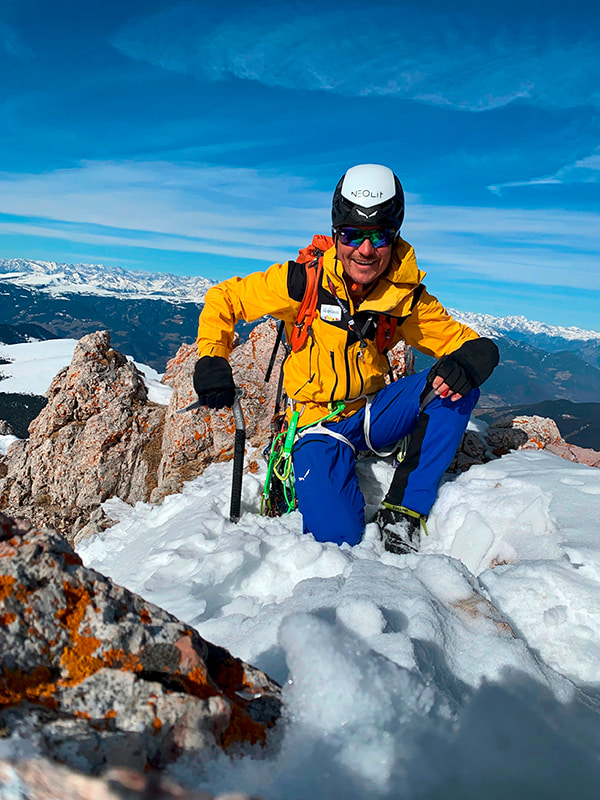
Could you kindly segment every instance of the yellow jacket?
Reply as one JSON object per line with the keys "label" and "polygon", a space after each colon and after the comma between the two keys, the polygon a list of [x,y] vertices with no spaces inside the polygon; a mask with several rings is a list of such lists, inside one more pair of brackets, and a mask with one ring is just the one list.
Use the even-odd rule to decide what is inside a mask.
{"label": "yellow jacket", "polygon": [[[284,365],[284,388],[292,403],[302,411],[300,425],[310,424],[328,414],[328,403],[340,400],[346,401],[345,417],[364,405],[364,395],[379,391],[385,384],[384,376],[389,368],[385,352],[402,339],[421,352],[437,358],[455,351],[466,341],[479,338],[476,332],[452,318],[435,297],[429,294],[422,283],[425,273],[418,269],[414,248],[399,238],[390,267],[356,309],[343,279],[343,271],[333,246],[324,253],[318,304],[319,312],[312,326],[312,333],[299,351],[290,353]],[[305,266],[290,261],[283,264],[274,264],[265,271],[227,280],[210,289],[205,298],[205,306],[200,316],[197,342],[199,356],[229,356],[233,345],[234,324],[239,320],[253,321],[267,314],[285,322],[287,342],[291,340],[291,334],[304,293]],[[381,353],[377,343],[377,327],[381,315],[398,321],[392,338]],[[362,332],[362,341],[349,329],[330,287],[349,310]]]}

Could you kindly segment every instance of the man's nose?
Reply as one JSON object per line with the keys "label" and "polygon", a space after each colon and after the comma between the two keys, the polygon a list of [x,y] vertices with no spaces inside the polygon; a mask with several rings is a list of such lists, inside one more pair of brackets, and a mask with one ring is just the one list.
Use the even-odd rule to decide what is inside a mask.
{"label": "man's nose", "polygon": [[376,251],[370,239],[366,237],[357,249],[359,253],[364,256],[369,256],[371,255]]}

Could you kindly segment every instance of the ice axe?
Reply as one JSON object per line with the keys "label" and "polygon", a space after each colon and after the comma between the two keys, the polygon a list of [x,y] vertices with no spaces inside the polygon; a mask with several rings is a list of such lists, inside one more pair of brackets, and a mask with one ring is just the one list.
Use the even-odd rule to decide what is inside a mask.
{"label": "ice axe", "polygon": [[[229,519],[236,524],[240,520],[241,498],[246,432],[244,415],[241,406],[240,399],[244,393],[243,389],[236,388],[232,409],[235,428],[232,486]],[[199,400],[180,410],[175,413],[182,413],[200,408],[204,406]]]}

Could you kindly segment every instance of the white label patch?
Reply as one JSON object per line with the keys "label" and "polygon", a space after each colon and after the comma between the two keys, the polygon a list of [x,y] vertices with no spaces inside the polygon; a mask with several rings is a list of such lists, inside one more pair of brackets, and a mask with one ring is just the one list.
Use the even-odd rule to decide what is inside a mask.
{"label": "white label patch", "polygon": [[320,315],[323,320],[333,322],[340,321],[342,317],[340,306],[334,305],[322,304],[320,308]]}

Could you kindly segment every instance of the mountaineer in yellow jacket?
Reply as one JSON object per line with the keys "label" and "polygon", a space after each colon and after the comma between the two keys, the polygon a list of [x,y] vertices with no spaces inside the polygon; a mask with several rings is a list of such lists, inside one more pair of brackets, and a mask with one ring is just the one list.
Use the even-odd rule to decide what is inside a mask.
{"label": "mountaineer in yellow jacket", "polygon": [[[387,167],[367,164],[350,168],[336,186],[332,208],[333,240],[315,236],[316,253],[325,251],[310,264],[291,261],[245,277],[229,279],[208,291],[198,330],[198,357],[193,384],[201,402],[213,408],[233,405],[234,383],[228,360],[233,344],[234,325],[239,320],[253,321],[267,314],[285,322],[286,338],[294,346],[284,365],[284,388],[292,408],[301,412],[300,426],[311,425],[296,442],[293,453],[296,493],[305,528],[319,540],[356,545],[364,532],[364,500],[355,475],[355,452],[368,449],[387,455],[401,439],[412,433],[406,457],[398,467],[386,498],[373,520],[378,523],[386,549],[400,554],[418,549],[420,528],[433,504],[441,477],[453,458],[479,395],[478,389],[499,362],[496,344],[454,320],[425,288],[413,248],[398,235],[404,217],[404,195],[398,178]],[[387,353],[401,338],[420,351],[439,359],[432,369],[386,385]],[[316,277],[313,301],[306,316],[311,269]],[[335,417],[320,423],[338,401],[344,405]]]}

